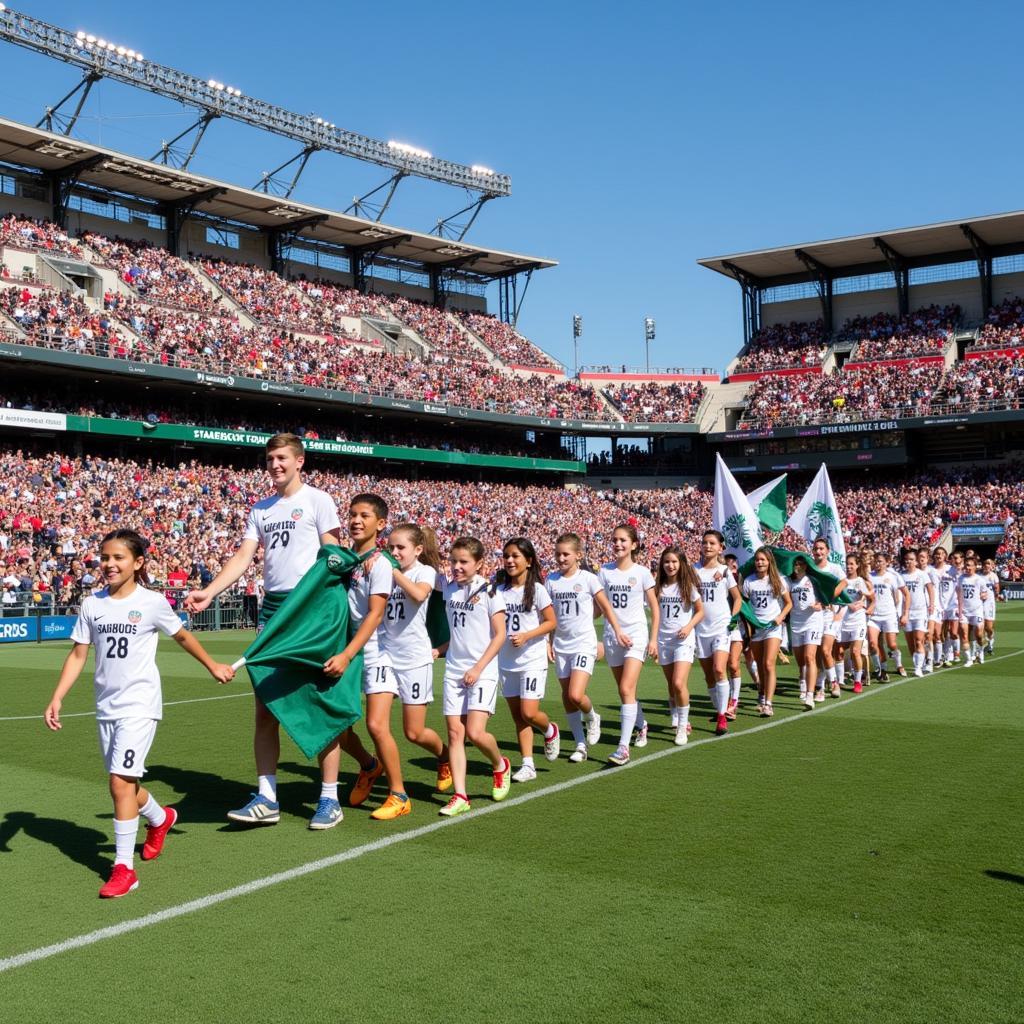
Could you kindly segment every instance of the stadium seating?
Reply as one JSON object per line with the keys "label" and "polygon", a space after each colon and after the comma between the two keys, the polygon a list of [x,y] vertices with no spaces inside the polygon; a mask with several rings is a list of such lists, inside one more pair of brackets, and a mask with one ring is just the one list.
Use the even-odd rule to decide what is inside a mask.
{"label": "stadium seating", "polygon": [[901,317],[886,313],[850,318],[836,335],[836,341],[852,341],[856,344],[850,361],[867,362],[901,359],[941,354],[948,340],[949,335],[961,318],[961,307],[954,305],[924,307]]}
{"label": "stadium seating", "polygon": [[602,391],[627,422],[692,422],[706,392],[703,382],[646,381],[634,383],[620,383],[605,386]]}
{"label": "stadium seating", "polygon": [[762,372],[821,365],[827,352],[827,342],[823,319],[810,322],[794,322],[766,327],[755,333],[746,352],[740,357],[732,373]]}
{"label": "stadium seating", "polygon": [[991,308],[975,342],[969,347],[973,350],[987,350],[1019,347],[1024,344],[1024,299],[1014,296],[1006,299],[998,305]]}
{"label": "stadium seating", "polygon": [[455,313],[469,329],[496,355],[507,365],[553,369],[561,369],[551,358],[517,332],[512,326],[490,315],[460,310]]}

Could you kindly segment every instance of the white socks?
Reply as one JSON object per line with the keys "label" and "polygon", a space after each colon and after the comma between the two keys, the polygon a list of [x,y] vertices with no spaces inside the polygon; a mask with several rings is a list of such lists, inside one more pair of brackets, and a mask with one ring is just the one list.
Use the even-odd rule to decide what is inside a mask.
{"label": "white socks", "polygon": [[900,648],[890,649],[888,653],[889,658],[894,660],[898,669],[902,668],[902,654]]}
{"label": "white socks", "polygon": [[637,721],[638,705],[635,703],[621,705],[621,720],[620,739],[619,746],[628,748],[636,721]]}
{"label": "white socks", "polygon": [[742,681],[740,676],[737,675],[730,680],[730,700],[738,701],[740,697]]}
{"label": "white socks", "polygon": [[156,827],[162,826],[166,819],[166,812],[150,794],[146,803],[140,810],[140,815],[147,820],[148,825]]}
{"label": "white socks", "polygon": [[567,712],[566,718],[573,737],[577,745],[585,743],[585,735],[582,724],[583,714],[579,711]]}
{"label": "white socks", "polygon": [[[320,798],[337,800],[338,796],[338,782],[330,783],[322,782]],[[276,801],[276,796],[268,799],[272,799]]]}
{"label": "white socks", "polygon": [[258,794],[273,802],[277,802],[277,785],[276,774],[271,774],[267,775],[258,775]]}
{"label": "white socks", "polygon": [[843,685],[845,676],[845,662],[839,662],[835,667],[835,671],[837,680],[840,685]]}
{"label": "white socks", "polygon": [[730,694],[730,685],[728,681],[723,680],[716,682],[715,686],[714,701],[715,710],[720,714],[724,714],[727,708]]}
{"label": "white socks", "polygon": [[689,705],[676,708],[677,716],[676,729],[685,728],[688,723],[689,711],[690,710]]}
{"label": "white socks", "polygon": [[139,822],[139,817],[127,820],[114,819],[115,847],[115,864],[121,864],[131,869],[133,865],[134,850]]}

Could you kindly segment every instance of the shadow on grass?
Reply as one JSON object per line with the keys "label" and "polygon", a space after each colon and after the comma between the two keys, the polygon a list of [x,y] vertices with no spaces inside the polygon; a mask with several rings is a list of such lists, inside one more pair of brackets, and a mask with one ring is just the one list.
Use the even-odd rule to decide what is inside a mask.
{"label": "shadow on grass", "polygon": [[1014,883],[1020,885],[1024,885],[1024,875],[999,870],[987,869],[982,873],[992,879]]}
{"label": "shadow on grass", "polygon": [[111,851],[110,835],[91,828],[86,828],[66,820],[42,817],[28,811],[9,811],[0,824],[0,853],[14,853],[8,843],[21,832],[32,840],[52,846],[69,859],[104,877],[109,873],[113,858],[103,855],[100,848]]}
{"label": "shadow on grass", "polygon": [[[206,772],[165,765],[152,765],[147,767],[145,786],[152,789],[157,800],[173,804],[179,813],[182,825],[190,823],[219,823],[224,821],[227,810],[247,804],[254,786]],[[171,788],[181,795],[172,798],[162,790],[164,786]]]}

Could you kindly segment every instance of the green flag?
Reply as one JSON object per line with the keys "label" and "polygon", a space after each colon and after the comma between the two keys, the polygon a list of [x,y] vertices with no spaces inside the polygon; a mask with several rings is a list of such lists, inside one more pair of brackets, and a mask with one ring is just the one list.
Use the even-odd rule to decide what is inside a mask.
{"label": "green flag", "polygon": [[[808,575],[811,580],[818,598],[822,604],[848,605],[857,599],[844,590],[837,596],[833,596],[840,579],[835,575],[817,568],[811,556],[806,553],[778,547],[770,547],[780,574],[786,576],[792,575],[794,562],[797,557],[802,557],[808,564]],[[754,572],[752,558],[739,569],[744,578]]]}
{"label": "green flag", "polygon": [[764,529],[777,533],[782,531],[786,523],[787,474],[783,474],[751,492],[746,496]]}
{"label": "green flag", "polygon": [[324,674],[324,662],[344,649],[349,639],[348,586],[352,570],[365,560],[351,550],[328,544],[319,550],[316,560],[243,655],[255,692],[306,756],[312,758],[361,717],[363,654],[357,654],[341,677],[335,680]]}

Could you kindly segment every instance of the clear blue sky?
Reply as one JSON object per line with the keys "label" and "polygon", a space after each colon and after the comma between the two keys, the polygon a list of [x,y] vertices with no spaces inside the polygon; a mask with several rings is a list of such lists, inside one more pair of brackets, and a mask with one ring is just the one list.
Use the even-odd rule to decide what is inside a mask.
{"label": "clear blue sky", "polygon": [[[1010,3],[925,3],[795,4],[563,3],[472,4],[222,3],[185,1],[156,5],[17,0],[8,6],[67,28],[81,28],[142,51],[148,59],[231,84],[250,94],[375,137],[402,139],[453,161],[483,163],[513,176],[513,196],[486,206],[467,240],[559,260],[559,268],[534,275],[519,328],[556,356],[571,363],[570,315],[584,316],[583,362],[643,362],[642,318],[657,318],[651,363],[724,366],[742,342],[738,286],[694,264],[698,257],[1024,207],[1020,67],[1021,7]],[[180,107],[147,94],[103,82],[94,92],[77,135],[146,157],[190,122]],[[32,123],[78,79],[74,69],[6,44],[0,47],[0,114]],[[192,169],[247,186],[295,152],[295,144],[226,122],[212,126]],[[387,177],[381,169],[323,154],[315,156],[295,197],[339,209]],[[463,205],[464,193],[421,182],[405,182],[388,216],[389,222],[425,231]]]}

